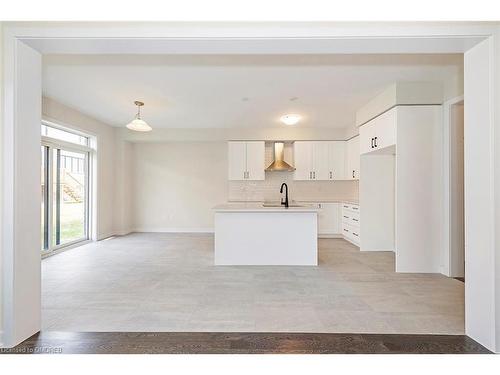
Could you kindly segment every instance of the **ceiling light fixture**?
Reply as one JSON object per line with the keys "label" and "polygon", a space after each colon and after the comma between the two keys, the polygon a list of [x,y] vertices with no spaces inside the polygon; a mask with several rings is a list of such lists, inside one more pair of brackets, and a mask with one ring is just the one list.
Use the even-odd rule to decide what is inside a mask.
{"label": "ceiling light fixture", "polygon": [[287,115],[283,115],[280,119],[280,121],[286,125],[295,125],[301,120],[301,116],[297,114],[285,114]]}
{"label": "ceiling light fixture", "polygon": [[134,104],[138,107],[138,111],[136,115],[134,120],[133,120],[128,124],[125,126],[129,129],[134,131],[145,132],[151,131],[152,129],[145,121],[141,119],[141,113],[140,109],[144,104],[145,103],[139,101],[135,101]]}

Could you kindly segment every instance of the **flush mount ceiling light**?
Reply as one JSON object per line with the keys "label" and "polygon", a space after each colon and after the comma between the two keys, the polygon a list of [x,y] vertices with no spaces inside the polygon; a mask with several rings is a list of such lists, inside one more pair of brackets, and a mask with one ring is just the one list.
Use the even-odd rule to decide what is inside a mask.
{"label": "flush mount ceiling light", "polygon": [[300,115],[296,114],[285,114],[287,115],[283,115],[280,119],[280,121],[286,125],[295,125],[300,121],[301,117]]}
{"label": "flush mount ceiling light", "polygon": [[139,101],[135,101],[134,104],[138,107],[138,111],[134,120],[133,120],[128,124],[125,126],[129,129],[134,131],[145,132],[151,131],[152,129],[145,121],[141,119],[140,107],[144,105],[144,103]]}

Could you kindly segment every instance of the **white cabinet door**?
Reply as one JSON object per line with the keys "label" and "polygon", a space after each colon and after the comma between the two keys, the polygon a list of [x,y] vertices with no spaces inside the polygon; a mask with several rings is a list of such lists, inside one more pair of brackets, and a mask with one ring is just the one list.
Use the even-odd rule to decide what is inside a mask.
{"label": "white cabinet door", "polygon": [[396,144],[396,134],[397,112],[397,108],[393,108],[379,116],[377,119],[375,130],[375,149],[380,149],[391,146]]}
{"label": "white cabinet door", "polygon": [[265,141],[252,141],[250,142],[246,142],[246,162],[247,180],[265,180]]}
{"label": "white cabinet door", "polygon": [[228,142],[228,176],[229,180],[246,180],[246,142]]}
{"label": "white cabinet door", "polygon": [[318,234],[329,235],[337,235],[341,234],[341,204],[337,203],[318,203],[320,210],[318,213]]}
{"label": "white cabinet door", "polygon": [[312,170],[313,166],[312,159],[312,142],[304,141],[295,141],[294,144],[294,161],[295,165],[294,180],[312,180]]}
{"label": "white cabinet door", "polygon": [[330,166],[329,164],[330,160],[330,142],[326,141],[316,141],[312,143],[312,154],[313,164],[312,173],[313,171],[312,178],[314,180],[329,180]]}
{"label": "white cabinet door", "polygon": [[346,169],[345,178],[352,180],[359,180],[360,171],[360,151],[359,146],[360,136],[355,136],[357,137],[352,138],[347,141],[346,150]]}
{"label": "white cabinet door", "polygon": [[375,119],[359,127],[360,149],[360,154],[368,153],[374,150],[374,128],[376,124]]}
{"label": "white cabinet door", "polygon": [[397,107],[396,107],[380,115],[369,122],[363,125],[359,128],[360,132],[360,152],[363,154],[382,149],[396,144]]}
{"label": "white cabinet door", "polygon": [[329,144],[329,163],[328,180],[341,180],[345,179],[346,141],[330,141]]}

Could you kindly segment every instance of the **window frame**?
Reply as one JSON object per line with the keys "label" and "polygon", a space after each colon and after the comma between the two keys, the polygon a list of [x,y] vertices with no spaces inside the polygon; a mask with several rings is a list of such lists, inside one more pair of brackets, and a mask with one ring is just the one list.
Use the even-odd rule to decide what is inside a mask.
{"label": "window frame", "polygon": [[[97,144],[94,136],[56,124],[51,121],[42,120],[41,125],[52,127],[87,138],[87,146],[76,143],[69,142],[43,135],[41,137],[41,146],[48,148],[48,157],[45,164],[45,167],[49,166],[48,171],[48,181],[45,181],[47,193],[44,195],[48,198],[44,205],[48,211],[47,217],[48,249],[41,247],[41,251],[42,257],[48,256],[61,251],[90,241],[92,237],[92,225],[93,211],[92,213],[94,195],[92,187],[94,177],[94,162],[96,150],[91,146]],[[84,208],[85,213],[84,224],[84,237],[57,245],[53,243],[53,239],[54,199],[53,190],[55,175],[53,164],[54,162],[54,155],[53,151],[58,149],[72,152],[85,153],[86,157],[84,164],[85,201]]]}

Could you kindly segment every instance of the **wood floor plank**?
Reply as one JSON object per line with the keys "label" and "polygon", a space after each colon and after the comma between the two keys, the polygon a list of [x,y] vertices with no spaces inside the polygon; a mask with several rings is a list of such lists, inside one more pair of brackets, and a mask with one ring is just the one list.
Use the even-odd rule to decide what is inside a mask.
{"label": "wood floor plank", "polygon": [[62,332],[49,331],[36,334],[14,348],[0,350],[1,354],[204,354],[399,354],[406,353],[419,354],[445,354],[490,353],[488,350],[467,336],[457,335],[340,334],[332,333],[218,333],[202,332],[198,333],[150,332]]}

